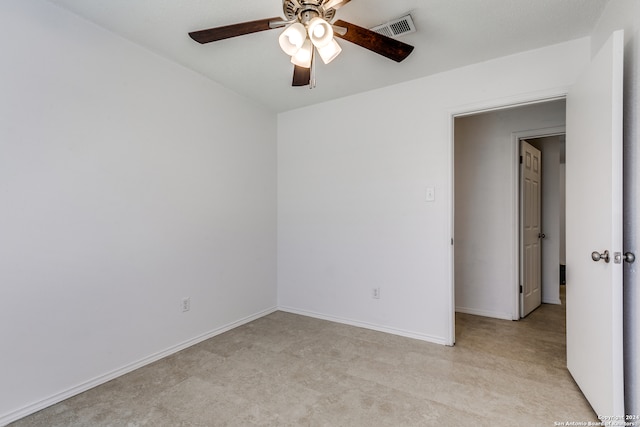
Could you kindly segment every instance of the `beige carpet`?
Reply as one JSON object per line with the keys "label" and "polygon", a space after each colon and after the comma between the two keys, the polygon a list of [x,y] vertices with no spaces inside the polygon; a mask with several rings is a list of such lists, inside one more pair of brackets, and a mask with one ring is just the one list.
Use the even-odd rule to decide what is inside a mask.
{"label": "beige carpet", "polygon": [[513,322],[459,314],[457,318],[457,345],[448,347],[281,312],[277,312],[202,343],[16,422],[13,426],[285,426],[551,426],[556,422],[597,420],[565,368],[564,307],[544,305],[523,321]]}

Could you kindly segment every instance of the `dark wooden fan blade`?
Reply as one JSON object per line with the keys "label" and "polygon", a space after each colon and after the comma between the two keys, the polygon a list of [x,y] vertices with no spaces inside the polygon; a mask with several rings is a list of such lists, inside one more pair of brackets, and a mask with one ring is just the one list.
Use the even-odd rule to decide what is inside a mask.
{"label": "dark wooden fan blade", "polygon": [[241,23],[209,29],[191,32],[189,34],[190,37],[197,42],[203,44],[253,33],[268,30],[272,28],[269,24],[271,21],[280,23],[282,22],[281,18],[275,17],[274,18],[264,19]]}
{"label": "dark wooden fan blade", "polygon": [[294,69],[293,80],[292,86],[296,87],[309,85],[311,80],[311,68],[306,68],[294,65]]}
{"label": "dark wooden fan blade", "polygon": [[346,28],[347,30],[346,34],[342,35],[335,31],[335,36],[356,44],[395,61],[400,62],[404,60],[413,51],[414,47],[410,45],[377,33],[368,29],[340,20],[334,23],[335,26]]}

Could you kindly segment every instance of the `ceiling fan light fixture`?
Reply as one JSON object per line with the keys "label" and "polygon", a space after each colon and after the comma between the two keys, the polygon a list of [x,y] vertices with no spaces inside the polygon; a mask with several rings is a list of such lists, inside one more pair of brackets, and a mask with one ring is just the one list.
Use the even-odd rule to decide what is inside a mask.
{"label": "ceiling fan light fixture", "polygon": [[342,49],[336,40],[332,39],[330,43],[325,46],[318,48],[318,52],[322,59],[325,64],[328,64],[336,58],[342,51]]}
{"label": "ceiling fan light fixture", "polygon": [[302,47],[304,43],[307,36],[306,30],[303,24],[299,23],[294,23],[287,27],[279,37],[279,42],[280,46],[284,52],[291,56],[295,55]]}
{"label": "ceiling fan light fixture", "polygon": [[332,26],[328,22],[323,19],[319,17],[314,17],[309,21],[308,25],[308,29],[309,37],[314,45],[315,47],[321,48],[329,44],[333,39],[334,34]]}
{"label": "ceiling fan light fixture", "polygon": [[305,68],[309,68],[311,67],[313,47],[312,42],[307,38],[304,42],[301,48],[291,57],[291,62],[296,65]]}

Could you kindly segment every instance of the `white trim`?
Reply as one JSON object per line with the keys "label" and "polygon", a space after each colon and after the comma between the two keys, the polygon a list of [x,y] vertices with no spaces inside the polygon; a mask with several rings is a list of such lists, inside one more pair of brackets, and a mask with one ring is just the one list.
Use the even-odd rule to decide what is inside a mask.
{"label": "white trim", "polygon": [[483,310],[479,310],[471,308],[461,307],[457,307],[456,310],[457,312],[467,314],[486,317],[495,318],[499,319],[512,321],[511,313],[499,312],[487,311]]}
{"label": "white trim", "polygon": [[[546,102],[565,99],[569,91],[569,87],[559,87],[546,90],[522,94],[470,104],[455,106],[448,110],[449,124],[448,136],[450,157],[450,188],[451,202],[449,216],[451,235],[455,240],[455,208],[454,204],[455,196],[454,176],[455,172],[455,158],[453,154],[455,149],[455,142],[454,127],[456,118],[481,113]],[[449,293],[449,302],[450,312],[448,318],[448,328],[449,335],[445,341],[447,345],[455,344],[455,315],[456,311],[455,300],[455,276],[454,249],[453,245],[449,255],[448,263],[450,272]],[[515,149],[518,154],[520,149]]]}
{"label": "white trim", "polygon": [[49,397],[0,416],[0,426],[3,426],[81,393],[95,387],[173,354],[218,335],[270,314],[278,310],[276,306],[227,324],[204,334],[198,336],[166,349],[110,372],[55,394]]}
{"label": "white trim", "polygon": [[542,303],[547,304],[551,304],[558,305],[562,304],[561,300],[559,299],[556,300],[552,299],[542,299]]}
{"label": "white trim", "polygon": [[446,338],[427,335],[411,331],[403,330],[361,321],[345,318],[332,316],[310,311],[297,309],[290,307],[285,307],[281,306],[278,310],[285,312],[333,322],[362,328],[395,335],[429,342],[442,345],[446,345]]}
{"label": "white trim", "polygon": [[462,117],[466,116],[512,108],[565,99],[568,93],[568,87],[561,87],[552,89],[507,97],[470,104],[453,107],[448,110],[450,116],[457,117]]}
{"label": "white trim", "polygon": [[449,163],[451,166],[449,176],[449,185],[448,192],[450,199],[449,204],[451,211],[448,217],[450,234],[448,267],[450,284],[448,296],[448,305],[453,317],[449,322],[447,330],[448,336],[446,341],[446,345],[451,346],[455,346],[455,314],[456,310],[455,303],[455,222],[455,155],[455,117],[450,115],[449,130],[449,139],[450,143],[449,152]]}

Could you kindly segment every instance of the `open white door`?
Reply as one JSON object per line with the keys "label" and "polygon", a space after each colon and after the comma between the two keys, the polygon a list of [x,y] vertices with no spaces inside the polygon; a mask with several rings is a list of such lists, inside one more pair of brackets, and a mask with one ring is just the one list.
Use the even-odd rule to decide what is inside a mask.
{"label": "open white door", "polygon": [[[622,146],[623,64],[624,36],[622,31],[616,31],[592,61],[585,73],[570,90],[567,101],[566,168],[566,286],[567,362],[569,371],[597,414],[601,416],[624,416],[622,282],[623,268],[619,255],[622,251]],[[606,262],[605,250],[610,261]]]}
{"label": "open white door", "polygon": [[524,318],[541,305],[541,202],[541,152],[526,141],[522,140],[520,150],[522,160],[520,166],[520,207],[521,223],[520,227],[521,237],[520,262],[520,279],[521,293],[520,316]]}

